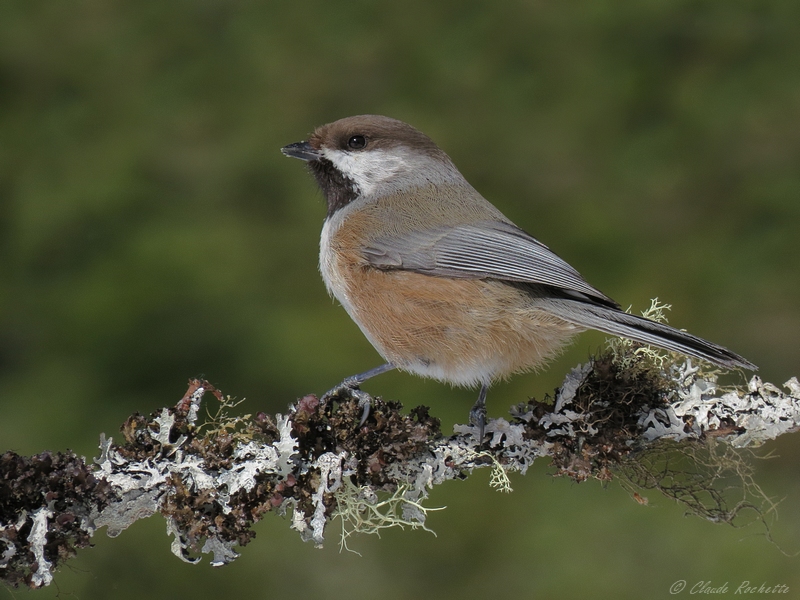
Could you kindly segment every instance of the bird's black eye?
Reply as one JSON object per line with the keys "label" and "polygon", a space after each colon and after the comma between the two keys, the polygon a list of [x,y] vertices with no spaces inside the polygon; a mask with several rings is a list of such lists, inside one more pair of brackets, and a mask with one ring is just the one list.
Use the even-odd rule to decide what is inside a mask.
{"label": "bird's black eye", "polygon": [[367,141],[364,135],[354,135],[349,138],[347,143],[348,147],[355,150],[363,149],[367,145]]}

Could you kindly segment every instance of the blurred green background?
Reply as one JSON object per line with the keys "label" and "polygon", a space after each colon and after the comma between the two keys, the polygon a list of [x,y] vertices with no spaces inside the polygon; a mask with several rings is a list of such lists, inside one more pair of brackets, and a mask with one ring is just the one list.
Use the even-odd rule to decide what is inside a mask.
{"label": "blurred green background", "polygon": [[[730,347],[762,366],[760,375],[778,384],[800,373],[800,4],[795,0],[738,1],[376,2],[191,0],[77,1],[0,3],[0,447],[26,454],[67,448],[94,457],[100,431],[114,435],[128,414],[172,404],[182,396],[188,378],[203,374],[228,394],[246,398],[242,411],[280,411],[307,391],[320,393],[347,376],[379,364],[379,358],[341,308],[330,301],[316,270],[317,239],[326,208],[302,164],[280,156],[279,147],[303,139],[319,124],[365,111],[393,116],[417,125],[449,153],[471,183],[519,225],[543,240],[610,296],[641,311],[653,296],[674,305],[669,322]],[[166,597],[486,598],[497,594],[512,598],[667,598],[674,581],[725,583],[783,584],[800,594],[800,558],[786,556],[766,540],[759,525],[738,529],[685,517],[683,509],[656,495],[642,507],[618,486],[552,479],[545,463],[515,481],[509,497],[489,490],[487,472],[434,490],[430,504],[449,506],[429,519],[438,537],[422,532],[393,532],[351,543],[364,557],[339,552],[334,528],[323,551],[302,543],[284,519],[269,514],[239,561],[222,569],[187,565],[172,557],[162,519],[140,522],[113,541],[103,534],[35,597],[121,598]],[[800,442],[795,434],[763,448],[780,456],[757,464],[757,481],[783,504],[772,534],[787,553],[800,551]],[[446,429],[465,420],[475,394],[393,372],[368,383],[369,392],[432,407]],[[490,391],[489,412],[499,417],[513,403],[548,392],[604,338],[590,332],[545,373],[519,377]]]}

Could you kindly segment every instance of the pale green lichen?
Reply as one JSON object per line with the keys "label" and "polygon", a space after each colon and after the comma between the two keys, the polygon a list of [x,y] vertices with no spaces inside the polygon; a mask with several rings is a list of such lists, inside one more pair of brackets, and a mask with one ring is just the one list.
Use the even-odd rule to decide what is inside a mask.
{"label": "pale green lichen", "polygon": [[422,529],[436,535],[434,531],[425,525],[425,519],[430,511],[442,510],[446,507],[425,507],[420,502],[409,499],[405,493],[411,489],[409,485],[401,485],[384,499],[380,499],[373,489],[368,486],[357,486],[344,476],[341,487],[335,492],[336,508],[331,518],[341,520],[341,531],[340,550],[345,550],[360,554],[347,546],[347,539],[354,534],[372,534],[380,536],[380,531],[395,527],[415,529]]}
{"label": "pale green lichen", "polygon": [[[675,383],[675,372],[681,369],[687,360],[686,356],[678,352],[673,352],[637,342],[626,338],[614,337],[606,340],[606,346],[614,364],[620,373],[629,376],[635,376],[647,373],[665,378],[665,387],[669,387]],[[672,305],[659,302],[658,298],[653,298],[648,308],[641,312],[642,317],[661,323],[669,323],[665,313],[672,309]],[[718,377],[726,371],[705,360],[698,360],[694,362],[694,371],[698,377],[712,381],[716,381]],[[736,391],[736,387],[731,387],[730,391]],[[631,312],[630,306],[626,312]]]}
{"label": "pale green lichen", "polygon": [[[683,360],[682,355],[639,343],[626,338],[614,337],[607,340],[606,344],[613,357],[614,363],[621,371],[640,370],[644,368],[653,368],[663,370],[674,364]],[[661,323],[667,323],[666,312],[673,307],[669,304],[660,303],[657,298],[653,298],[650,306],[641,313],[643,317]],[[630,312],[630,306],[626,312]]]}
{"label": "pale green lichen", "polygon": [[482,452],[475,452],[469,458],[470,461],[478,461],[485,458],[490,460],[492,464],[491,469],[489,485],[498,492],[509,493],[513,491],[508,473],[504,467],[495,456],[488,452],[484,451]]}
{"label": "pale green lichen", "polygon": [[250,442],[253,438],[252,433],[245,430],[252,419],[252,414],[236,415],[231,416],[230,411],[243,403],[245,399],[237,399],[227,395],[224,399],[218,399],[219,405],[214,415],[206,407],[207,419],[197,427],[198,432],[204,431],[206,438],[212,438],[224,435],[230,435],[232,440],[239,442]]}

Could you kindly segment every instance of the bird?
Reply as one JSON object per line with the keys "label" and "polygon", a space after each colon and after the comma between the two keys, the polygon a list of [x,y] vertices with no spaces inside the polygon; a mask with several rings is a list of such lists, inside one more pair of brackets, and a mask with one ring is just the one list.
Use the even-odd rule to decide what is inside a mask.
{"label": "bird", "polygon": [[673,327],[625,312],[618,303],[585,281],[578,271],[517,225],[471,186],[447,154],[426,135],[403,121],[379,115],[360,115],[343,118],[316,128],[307,140],[284,146],[281,153],[305,162],[326,199],[327,211],[320,238],[319,270],[329,293],[334,296],[387,363],[344,380],[340,387],[358,390],[365,380],[393,369],[455,385],[481,388],[469,420],[477,428],[479,444],[484,436],[487,391],[492,383],[517,373],[540,369],[583,331],[591,329],[687,355],[726,368],[758,369],[753,363],[726,348]]}

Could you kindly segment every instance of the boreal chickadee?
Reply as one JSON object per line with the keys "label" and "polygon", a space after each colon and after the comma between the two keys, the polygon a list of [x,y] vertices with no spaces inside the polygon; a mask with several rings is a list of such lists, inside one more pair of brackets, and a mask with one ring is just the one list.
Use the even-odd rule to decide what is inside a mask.
{"label": "boreal chickadee", "polygon": [[366,379],[393,368],[457,385],[482,387],[470,417],[483,438],[486,393],[490,383],[514,373],[535,369],[560,352],[578,332],[593,329],[705,360],[723,367],[756,369],[752,363],[725,348],[688,333],[620,310],[620,305],[586,282],[572,266],[510,221],[468,183],[449,158],[430,138],[406,123],[384,116],[364,115],[345,118],[317,128],[308,140],[282,147],[283,154],[306,161],[327,201],[327,216],[321,233],[320,270],[329,292],[336,297],[388,364],[344,380],[353,389]]}

